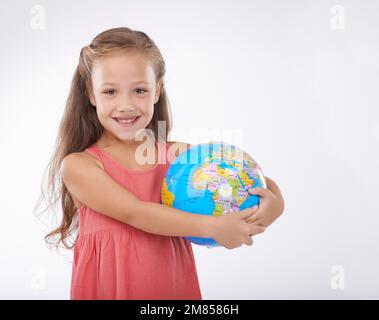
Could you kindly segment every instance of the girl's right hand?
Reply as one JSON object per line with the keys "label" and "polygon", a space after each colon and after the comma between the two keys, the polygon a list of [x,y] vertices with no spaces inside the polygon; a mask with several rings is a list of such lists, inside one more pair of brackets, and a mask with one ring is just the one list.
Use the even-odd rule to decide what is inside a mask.
{"label": "girl's right hand", "polygon": [[258,208],[258,206],[253,206],[255,207],[248,208],[241,211],[235,212],[226,213],[221,216],[215,216],[215,219],[213,219],[213,234],[212,238],[219,244],[223,246],[228,249],[233,249],[239,247],[243,244],[250,246],[253,244],[252,235],[263,233],[265,231],[265,227],[245,222],[245,219],[251,216]]}

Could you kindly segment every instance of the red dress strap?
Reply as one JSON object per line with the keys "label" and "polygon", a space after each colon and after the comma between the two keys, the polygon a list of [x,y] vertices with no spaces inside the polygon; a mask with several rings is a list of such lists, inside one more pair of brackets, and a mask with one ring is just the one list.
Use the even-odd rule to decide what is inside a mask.
{"label": "red dress strap", "polygon": [[95,145],[91,145],[91,146],[85,149],[84,151],[86,151],[90,153],[96,157],[97,159],[101,161],[102,159],[101,153],[98,148]]}

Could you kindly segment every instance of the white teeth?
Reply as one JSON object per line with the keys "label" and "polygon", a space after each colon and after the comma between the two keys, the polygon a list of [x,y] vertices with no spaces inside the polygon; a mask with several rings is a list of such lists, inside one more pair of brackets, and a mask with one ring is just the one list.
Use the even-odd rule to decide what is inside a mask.
{"label": "white teeth", "polygon": [[127,124],[131,123],[135,121],[137,117],[133,117],[135,118],[125,119],[118,119],[117,117],[117,121],[121,123],[125,123]]}

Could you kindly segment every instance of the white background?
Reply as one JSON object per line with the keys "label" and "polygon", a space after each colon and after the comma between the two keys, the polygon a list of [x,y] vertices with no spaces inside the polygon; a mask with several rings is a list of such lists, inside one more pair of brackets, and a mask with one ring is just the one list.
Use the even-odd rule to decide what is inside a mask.
{"label": "white background", "polygon": [[[260,165],[265,175],[275,180],[281,189],[286,201],[285,212],[265,233],[256,237],[254,245],[233,250],[205,248],[193,245],[203,299],[379,299],[378,213],[379,115],[378,81],[379,77],[379,1],[370,0],[356,1],[279,1],[162,1],[4,1],[0,1],[0,145],[1,149],[0,166],[1,227],[0,240],[0,299],[69,299],[72,253],[58,253],[47,250],[43,238],[47,230],[33,215],[33,209],[39,196],[43,172],[50,158],[74,70],[82,47],[86,45],[99,33],[109,28],[125,26],[146,32],[160,48],[167,65],[166,83],[173,114],[174,128],[170,139],[194,143],[215,139],[228,141],[244,148]],[[44,11],[45,24],[43,30],[33,28],[32,20],[35,15],[31,9],[40,4]]]}

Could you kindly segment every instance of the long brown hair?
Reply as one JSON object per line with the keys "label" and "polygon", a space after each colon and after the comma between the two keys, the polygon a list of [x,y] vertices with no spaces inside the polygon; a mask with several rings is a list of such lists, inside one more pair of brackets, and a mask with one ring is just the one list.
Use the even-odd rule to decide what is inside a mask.
{"label": "long brown hair", "polygon": [[[49,204],[43,212],[49,209],[53,209],[57,201],[61,199],[61,209],[63,214],[59,226],[45,236],[46,243],[57,246],[61,243],[68,249],[73,249],[77,237],[72,241],[72,236],[76,233],[78,226],[77,212],[72,197],[61,179],[60,168],[62,160],[69,154],[75,152],[80,152],[98,141],[103,132],[103,128],[98,119],[95,108],[91,105],[88,93],[92,92],[91,75],[93,63],[96,59],[122,51],[133,51],[142,54],[150,63],[154,70],[157,82],[162,79],[162,85],[159,99],[155,105],[153,117],[147,128],[155,134],[155,139],[162,139],[166,141],[172,125],[170,105],[164,83],[165,63],[160,51],[155,44],[144,32],[133,30],[127,27],[120,27],[107,30],[97,35],[90,44],[82,48],[80,52],[79,62],[74,73],[63,116],[61,120],[53,154],[45,170],[44,177],[48,170],[47,191],[47,197],[44,191],[43,182],[41,187],[42,193],[34,211],[39,207],[42,200],[47,198]],[[158,130],[158,120],[166,126],[166,131]]]}

